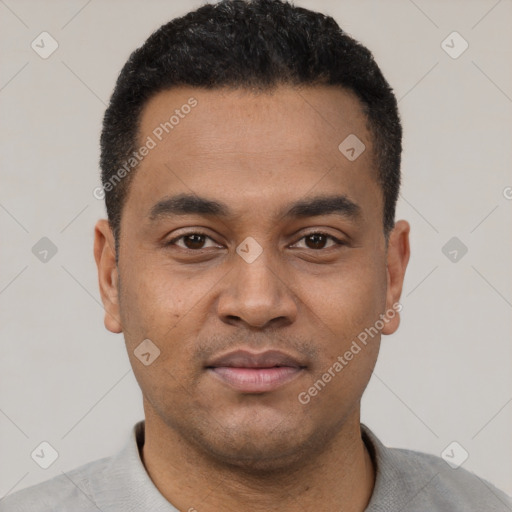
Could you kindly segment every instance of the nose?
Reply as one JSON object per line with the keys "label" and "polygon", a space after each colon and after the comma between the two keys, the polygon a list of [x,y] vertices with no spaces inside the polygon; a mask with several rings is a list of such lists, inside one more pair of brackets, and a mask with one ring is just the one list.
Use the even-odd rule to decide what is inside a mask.
{"label": "nose", "polygon": [[234,267],[226,277],[226,282],[217,302],[217,312],[222,321],[234,325],[242,322],[251,327],[258,328],[285,326],[294,322],[297,315],[297,300],[291,288],[290,280],[279,264],[269,258],[269,250],[264,250],[257,259],[249,263],[242,258],[234,254]]}

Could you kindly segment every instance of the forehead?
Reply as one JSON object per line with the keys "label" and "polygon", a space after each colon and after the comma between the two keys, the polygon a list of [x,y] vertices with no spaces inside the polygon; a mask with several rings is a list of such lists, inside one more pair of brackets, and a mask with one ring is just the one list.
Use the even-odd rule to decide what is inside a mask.
{"label": "forehead", "polygon": [[355,134],[361,139],[368,139],[366,120],[359,101],[355,94],[337,87],[328,86],[302,87],[280,86],[267,92],[255,92],[245,89],[220,89],[208,90],[196,88],[175,88],[158,93],[148,101],[142,112],[139,135],[143,137],[151,134],[160,143],[160,138],[175,141],[179,155],[188,154],[199,156],[204,153],[225,153],[234,151],[254,153],[289,150],[302,153],[334,153],[337,157],[338,145],[348,135]]}
{"label": "forehead", "polygon": [[[321,86],[296,88],[289,86],[281,86],[268,92],[222,89],[208,90],[190,87],[176,88],[160,92],[149,100],[142,112],[139,128],[139,145],[152,146],[139,164],[130,188],[129,197],[135,195],[140,208],[172,192],[186,192],[219,197],[228,193],[232,202],[237,199],[241,207],[250,200],[285,200],[291,195],[301,196],[314,188],[321,193],[336,188],[349,197],[364,193],[370,185],[374,192],[379,190],[376,184],[372,142],[367,127],[367,121],[356,95],[337,87]],[[355,137],[364,144],[365,149],[357,159],[351,161],[338,147],[346,140],[352,141]]]}

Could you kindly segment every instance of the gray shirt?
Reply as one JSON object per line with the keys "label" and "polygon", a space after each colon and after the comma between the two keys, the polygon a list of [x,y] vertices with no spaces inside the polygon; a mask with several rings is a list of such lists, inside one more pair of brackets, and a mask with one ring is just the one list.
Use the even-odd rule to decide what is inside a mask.
{"label": "gray shirt", "polygon": [[[94,461],[34,486],[18,491],[0,500],[0,512],[170,512],[178,512],[160,493],[151,480],[140,458],[140,450],[144,443],[144,421],[140,421],[133,428],[128,443],[115,455]],[[461,468],[452,469],[442,458],[413,451],[385,447],[367,426],[361,425],[362,436],[376,467],[376,477],[374,490],[366,512],[478,512],[489,511],[512,512],[512,500],[505,494],[475,475]]]}

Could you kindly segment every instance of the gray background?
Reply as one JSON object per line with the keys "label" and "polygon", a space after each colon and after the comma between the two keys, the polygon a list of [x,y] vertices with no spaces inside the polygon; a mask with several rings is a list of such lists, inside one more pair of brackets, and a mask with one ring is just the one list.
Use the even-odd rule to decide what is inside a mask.
{"label": "gray background", "polygon": [[[394,0],[304,0],[296,3],[333,15],[345,30],[370,48],[397,94],[405,130],[403,164],[404,184],[397,214],[412,224],[412,257],[405,283],[403,319],[399,333],[384,338],[380,359],[363,401],[363,419],[386,444],[440,454],[455,439],[470,455],[463,465],[512,495],[511,249],[512,169],[511,141],[512,83],[511,0]],[[1,244],[0,275],[1,384],[0,393],[0,496],[46,479],[91,460],[112,454],[121,447],[133,424],[143,417],[141,395],[126,355],[122,336],[105,331],[92,250],[94,222],[104,215],[104,205],[91,194],[99,184],[98,143],[102,116],[117,76],[129,53],[162,23],[201,4],[197,1],[70,1],[0,0],[0,37],[2,52],[0,79],[0,166],[1,170],[0,209]],[[29,455],[44,440],[56,449],[60,457],[46,470],[39,467]],[[49,32],[60,46],[48,59],[42,59],[30,46],[43,30]],[[469,48],[455,60],[446,53],[440,43],[455,30],[469,43]],[[31,250],[42,237],[49,237],[58,251],[44,263]],[[457,237],[469,250],[454,263],[441,250],[452,237]],[[457,50],[461,41],[447,42]]]}

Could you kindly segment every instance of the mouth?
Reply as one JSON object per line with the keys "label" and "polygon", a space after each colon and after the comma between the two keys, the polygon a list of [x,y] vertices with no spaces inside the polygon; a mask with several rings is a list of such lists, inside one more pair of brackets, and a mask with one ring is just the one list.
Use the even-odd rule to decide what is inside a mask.
{"label": "mouth", "polygon": [[275,390],[298,377],[306,369],[305,365],[295,358],[280,351],[272,350],[259,353],[254,353],[244,350],[237,350],[220,357],[207,364],[206,369],[213,376],[238,391],[244,393],[263,393]]}

